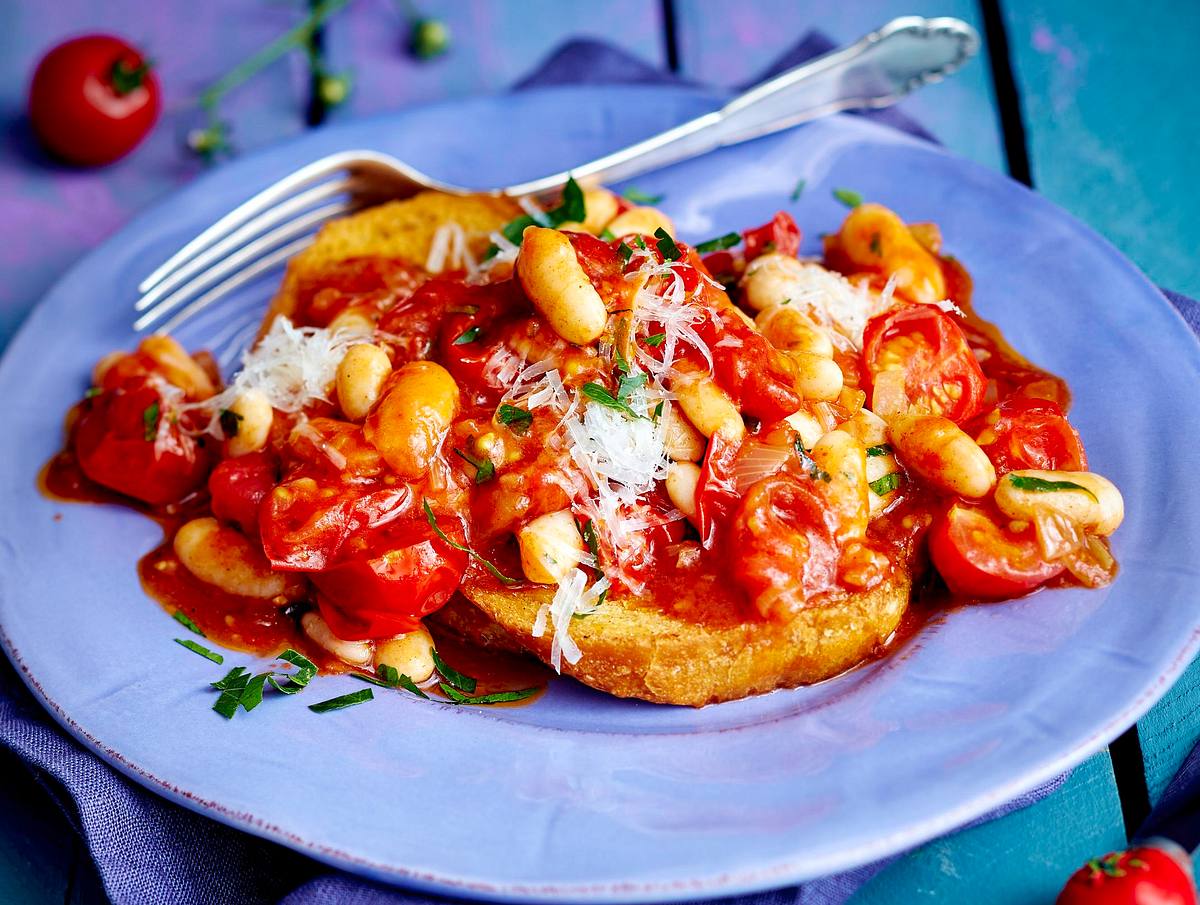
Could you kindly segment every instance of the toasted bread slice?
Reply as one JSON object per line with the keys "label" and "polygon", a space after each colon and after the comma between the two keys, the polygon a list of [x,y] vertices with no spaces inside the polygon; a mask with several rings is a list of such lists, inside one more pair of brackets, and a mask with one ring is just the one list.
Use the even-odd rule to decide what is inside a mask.
{"label": "toasted bread slice", "polygon": [[291,259],[283,282],[272,303],[265,323],[267,327],[279,313],[291,317],[296,310],[301,286],[318,282],[321,276],[348,258],[377,257],[397,260],[419,267],[425,265],[435,233],[447,222],[459,223],[466,235],[472,252],[479,257],[488,244],[487,235],[522,213],[520,207],[513,200],[483,195],[455,196],[427,190],[408,199],[386,203],[327,223],[321,228],[314,243]]}
{"label": "toasted bread slice", "polygon": [[[911,577],[900,569],[896,577],[871,591],[841,596],[803,610],[785,623],[748,616],[745,605],[733,600],[725,584],[698,582],[664,606],[647,599],[619,598],[606,601],[594,615],[573,620],[569,633],[583,653],[577,664],[562,663],[562,671],[588,685],[614,695],[664,703],[697,706],[820,681],[844,671],[877,652],[897,629],[909,603]],[[552,588],[517,590],[500,588],[491,583],[468,581],[458,596],[434,617],[443,625],[477,644],[512,650],[524,650],[549,663],[552,629],[538,639],[531,634],[538,609],[554,597]]]}

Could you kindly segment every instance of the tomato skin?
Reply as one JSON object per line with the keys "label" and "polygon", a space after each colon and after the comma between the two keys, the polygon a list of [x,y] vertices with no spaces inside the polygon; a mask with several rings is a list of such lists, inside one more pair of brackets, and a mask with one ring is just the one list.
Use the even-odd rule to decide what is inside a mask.
{"label": "tomato skin", "polygon": [[716,541],[719,527],[727,522],[729,515],[737,505],[739,496],[733,474],[733,469],[741,444],[726,437],[720,431],[710,438],[695,492],[696,508],[696,525],[704,549],[711,549]]}
{"label": "tomato skin", "polygon": [[1017,395],[1013,395],[1001,402],[996,411],[996,420],[983,430],[981,447],[994,464],[998,475],[1021,469],[1087,471],[1086,455],[1080,437],[1067,420],[1060,406],[1052,401]]}
{"label": "tomato skin", "polygon": [[799,253],[801,232],[794,220],[788,213],[781,211],[776,213],[772,220],[762,226],[743,232],[744,258],[747,263],[764,254],[771,252],[794,257]]}
{"label": "tomato skin", "polygon": [[[161,505],[181,500],[204,482],[211,464],[210,454],[198,441],[169,420],[166,406],[159,392],[147,377],[135,376],[106,389],[99,395],[87,401],[74,430],[73,443],[81,469],[92,481],[152,505]],[[159,417],[155,435],[147,441],[146,412],[159,405]]]}
{"label": "tomato skin", "polygon": [[1001,526],[998,515],[982,507],[956,503],[934,522],[929,535],[929,549],[933,564],[954,594],[969,598],[1002,599],[1020,596],[1062,573],[1064,564],[1044,561],[1032,527],[1018,535]]}
{"label": "tomato skin", "polygon": [[211,473],[208,480],[212,512],[217,518],[236,523],[249,537],[257,536],[259,529],[259,511],[263,502],[273,489],[278,479],[278,464],[274,456],[266,452],[256,452],[236,458],[222,460]]}
{"label": "tomato skin", "polygon": [[119,65],[127,72],[134,72],[146,64],[142,54],[120,38],[107,35],[90,35],[69,40],[53,48],[43,57],[34,73],[29,96],[29,111],[32,127],[39,140],[48,151],[67,162],[83,166],[107,164],[125,155],[140,143],[158,118],[161,104],[159,83],[152,70],[142,73],[140,84],[123,93],[114,82],[114,67]]}
{"label": "tomato skin", "polygon": [[[986,380],[962,330],[946,313],[930,305],[907,304],[892,308],[870,319],[864,331],[862,356],[864,376],[871,384],[880,372],[901,367],[905,375],[905,387],[909,400],[923,410],[942,415],[959,424],[981,413],[984,403]],[[902,352],[904,357],[898,363],[889,360]],[[953,387],[956,395],[949,395],[945,387]]]}
{"label": "tomato skin", "polygon": [[[421,512],[411,512],[369,533],[364,539],[365,551],[353,550],[342,561],[310,577],[319,592],[317,602],[323,616],[336,636],[347,640],[364,640],[388,638],[415,629],[420,618],[441,607],[458,587],[467,565],[467,554],[451,547],[436,536]],[[456,519],[441,517],[439,523],[448,536],[461,535],[461,527]]]}
{"label": "tomato skin", "polygon": [[[715,381],[728,394],[741,411],[766,423],[779,421],[795,412],[802,404],[802,397],[796,392],[794,367],[783,352],[774,347],[767,339],[746,324],[726,306],[706,318],[696,329],[712,355]],[[694,362],[706,367],[705,362],[698,356],[688,353]]]}
{"label": "tomato skin", "polygon": [[1183,849],[1168,840],[1151,840],[1151,844],[1146,844],[1089,861],[1071,876],[1056,900],[1056,905],[1197,905],[1197,896],[1189,857]]}

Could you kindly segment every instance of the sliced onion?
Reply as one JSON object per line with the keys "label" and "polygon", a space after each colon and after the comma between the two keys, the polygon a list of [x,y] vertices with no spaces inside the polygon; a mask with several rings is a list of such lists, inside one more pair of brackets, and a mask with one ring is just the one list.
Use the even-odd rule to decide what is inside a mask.
{"label": "sliced onion", "polygon": [[906,391],[904,373],[899,370],[884,370],[874,376],[871,404],[871,410],[884,419],[909,412],[909,402]]}
{"label": "sliced onion", "polygon": [[1085,542],[1085,535],[1079,527],[1058,513],[1041,513],[1034,517],[1035,531],[1044,557],[1048,560],[1058,560],[1081,548]]}
{"label": "sliced onion", "polygon": [[795,455],[793,447],[762,444],[751,440],[744,445],[732,468],[732,474],[738,493],[743,493],[753,484],[765,477],[777,472]]}
{"label": "sliced onion", "polygon": [[1093,588],[1106,586],[1114,580],[1117,571],[1116,562],[1104,542],[1095,536],[1088,535],[1081,546],[1064,557],[1063,562],[1066,567],[1077,580],[1086,587]]}

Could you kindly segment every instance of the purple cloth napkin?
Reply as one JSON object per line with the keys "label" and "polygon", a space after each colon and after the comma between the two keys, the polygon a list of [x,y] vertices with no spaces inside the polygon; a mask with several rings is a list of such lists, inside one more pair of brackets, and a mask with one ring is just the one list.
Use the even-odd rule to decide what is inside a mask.
{"label": "purple cloth napkin", "polygon": [[[62,732],[28,692],[9,664],[0,658],[0,745],[14,754],[46,788],[88,845],[109,896],[118,903],[222,903],[306,905],[335,902],[357,905],[425,905],[453,900],[384,887],[330,869],[279,845],[241,833],[160,798],[123,777]],[[574,83],[687,83],[682,78],[660,71],[608,44],[576,40],[565,45],[515,88]],[[1200,822],[1193,815],[1200,804],[1200,748],[1194,750],[1144,827],[1143,835],[1181,833],[1175,837],[1190,849],[1200,841]],[[794,887],[720,901],[742,905],[840,905],[893,859],[886,860]],[[810,34],[754,81],[758,81],[830,49],[829,40]],[[1064,781],[1062,777],[982,817],[980,823],[1032,804],[1054,791]],[[934,140],[925,130],[896,110],[863,114],[923,138]],[[1194,330],[1200,331],[1200,303],[1168,291],[1167,296]]]}

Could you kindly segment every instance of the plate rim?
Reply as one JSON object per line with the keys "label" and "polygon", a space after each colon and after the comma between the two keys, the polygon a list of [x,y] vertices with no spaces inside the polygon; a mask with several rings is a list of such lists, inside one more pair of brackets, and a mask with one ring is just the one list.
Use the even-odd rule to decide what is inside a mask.
{"label": "plate rim", "polygon": [[[241,814],[212,801],[204,800],[155,775],[94,738],[55,701],[37,681],[5,628],[0,609],[0,641],[22,680],[61,727],[106,763],[153,792],[219,822],[295,849],[335,868],[419,890],[491,901],[535,901],[620,902],[677,901],[698,895],[734,895],[787,885],[848,869],[915,846],[964,825],[1007,802],[1046,783],[1098,751],[1146,713],[1183,672],[1200,649],[1200,624],[1179,645],[1173,660],[1129,705],[1068,751],[994,789],[873,842],[840,849],[838,857],[828,856],[817,874],[810,863],[798,869],[788,859],[777,859],[769,865],[707,876],[696,880],[583,885],[491,883],[468,877],[434,874],[380,863],[304,838],[248,813]],[[1103,251],[1106,258],[1148,288],[1190,339],[1193,354],[1200,361],[1200,340],[1158,288],[1106,238],[1062,208],[1004,174],[955,155],[943,147],[856,117],[871,130],[932,150],[993,179],[998,178],[1022,190],[1026,201],[1040,206],[1081,233]],[[136,233],[145,221],[224,170],[214,170],[169,191],[72,264],[42,295],[10,339],[0,364],[0,378],[12,357],[8,353],[32,327],[37,311],[68,279],[128,233]],[[252,163],[258,156],[310,142],[316,134],[330,135],[404,117],[416,111],[460,106],[472,102],[504,103],[506,95],[440,101],[340,122],[256,149],[233,163]],[[715,104],[721,94],[692,86],[636,85],[569,85],[531,89],[520,94],[576,94],[603,93],[686,94]]]}

